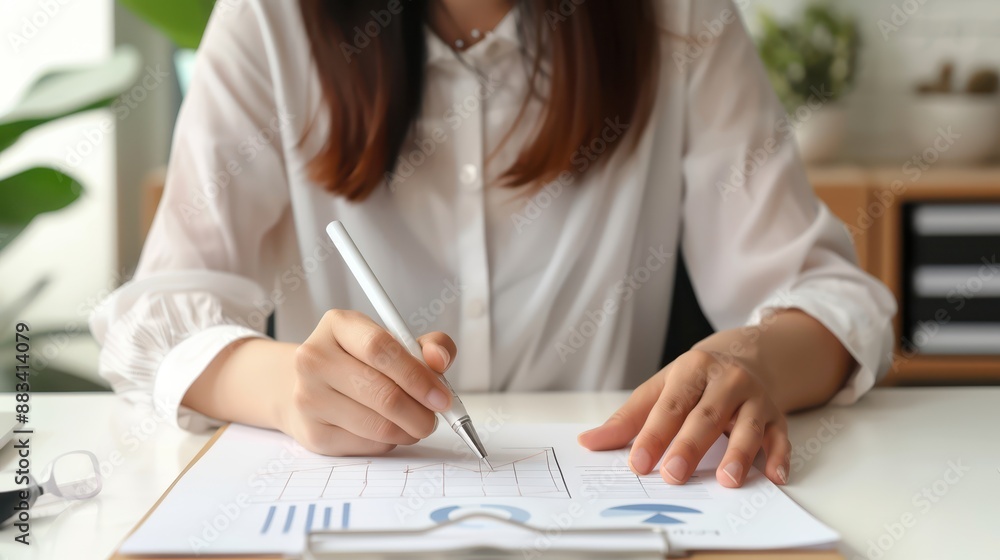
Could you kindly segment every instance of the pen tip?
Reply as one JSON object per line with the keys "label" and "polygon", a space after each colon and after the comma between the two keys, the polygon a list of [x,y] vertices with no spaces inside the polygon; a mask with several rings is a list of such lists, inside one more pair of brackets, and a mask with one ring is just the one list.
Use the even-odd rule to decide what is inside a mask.
{"label": "pen tip", "polygon": [[490,471],[494,471],[494,469],[492,465],[487,458],[484,457],[483,460],[486,464]]}

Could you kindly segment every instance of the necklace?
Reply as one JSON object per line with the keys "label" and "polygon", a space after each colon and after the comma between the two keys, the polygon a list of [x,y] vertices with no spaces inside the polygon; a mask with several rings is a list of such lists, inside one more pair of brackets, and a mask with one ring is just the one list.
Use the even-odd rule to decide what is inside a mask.
{"label": "necklace", "polygon": [[[457,60],[465,67],[482,81],[486,80],[484,73],[464,56],[462,51],[466,45],[465,39],[459,38],[453,42],[454,47],[452,51]],[[443,13],[451,25],[461,38],[462,33],[462,29],[453,15],[442,0],[438,0],[434,3]],[[476,41],[484,35],[477,27],[470,31],[469,36]]]}
{"label": "necklace", "polygon": [[460,50],[482,38],[483,34],[480,29],[474,28],[469,31],[468,36],[470,40],[467,42],[463,37],[464,33],[462,28],[446,4],[443,1],[439,0],[436,3],[439,8],[455,31],[460,37],[453,42],[455,48]]}

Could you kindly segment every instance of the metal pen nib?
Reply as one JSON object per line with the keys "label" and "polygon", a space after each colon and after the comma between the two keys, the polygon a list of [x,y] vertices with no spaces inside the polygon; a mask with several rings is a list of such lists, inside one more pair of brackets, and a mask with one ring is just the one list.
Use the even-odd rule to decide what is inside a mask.
{"label": "metal pen nib", "polygon": [[480,439],[476,430],[468,416],[463,416],[451,426],[453,429],[476,454],[478,458],[484,461],[493,469],[487,459],[488,454]]}

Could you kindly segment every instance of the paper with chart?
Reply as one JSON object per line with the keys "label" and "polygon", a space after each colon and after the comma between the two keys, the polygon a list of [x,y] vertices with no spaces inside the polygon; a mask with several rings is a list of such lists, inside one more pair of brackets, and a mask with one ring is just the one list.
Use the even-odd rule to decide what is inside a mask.
{"label": "paper with chart", "polygon": [[[310,453],[282,433],[235,425],[230,426],[198,462],[189,469],[153,513],[122,547],[123,554],[177,554],[296,553],[302,550],[305,533],[314,530],[414,529],[432,526],[466,513],[485,512],[548,530],[654,527],[666,530],[672,549],[764,549],[831,546],[839,537],[798,506],[754,468],[742,489],[726,489],[716,482],[714,472],[724,450],[724,439],[716,443],[687,485],[667,485],[657,473],[637,477],[627,466],[627,451],[592,453],[577,446],[576,435],[588,426],[564,424],[506,425],[480,431],[496,470],[482,466],[455,435],[443,428],[417,445],[397,448],[385,457],[327,457]],[[467,528],[471,540],[477,535],[474,523]]]}

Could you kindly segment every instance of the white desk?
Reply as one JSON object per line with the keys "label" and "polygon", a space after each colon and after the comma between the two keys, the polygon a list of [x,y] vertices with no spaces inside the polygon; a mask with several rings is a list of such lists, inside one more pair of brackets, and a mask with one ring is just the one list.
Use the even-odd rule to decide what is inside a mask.
{"label": "white desk", "polygon": [[[1000,388],[966,388],[958,389],[880,389],[852,408],[825,408],[791,418],[791,440],[796,447],[805,451],[793,465],[789,494],[811,512],[840,532],[851,549],[844,549],[847,559],[867,558],[870,541],[890,545],[882,560],[1000,558]],[[107,394],[37,394],[32,396],[32,463],[40,469],[49,459],[64,451],[83,448],[94,451],[105,465],[106,487],[98,498],[79,504],[53,519],[32,522],[33,544],[29,548],[13,542],[13,529],[0,530],[0,559],[82,559],[107,557],[210,436],[185,434]],[[524,422],[562,421],[599,423],[625,399],[625,393],[605,394],[548,394],[469,396],[463,398],[473,416],[485,416],[491,407]],[[969,468],[960,479],[944,482],[950,462]],[[913,501],[923,488],[944,493],[925,509],[923,498]],[[912,515],[913,525],[892,536],[886,525],[899,524],[904,514]],[[0,467],[7,469],[15,462],[10,446],[0,452]],[[826,425],[839,425],[834,435]],[[12,400],[9,394],[0,394],[0,399]]]}

